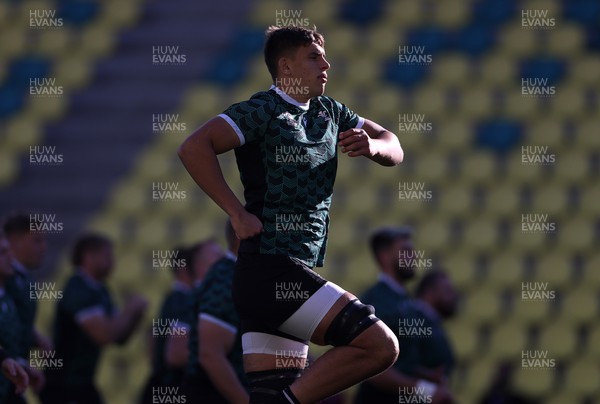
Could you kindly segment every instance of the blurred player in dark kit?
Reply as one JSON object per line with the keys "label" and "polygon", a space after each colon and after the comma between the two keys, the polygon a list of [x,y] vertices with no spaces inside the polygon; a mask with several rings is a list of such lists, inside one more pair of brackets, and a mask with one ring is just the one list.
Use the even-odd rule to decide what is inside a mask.
{"label": "blurred player in dark kit", "polygon": [[104,402],[94,384],[95,373],[102,349],[106,345],[115,343],[124,344],[140,322],[148,303],[142,296],[134,295],[129,297],[122,311],[118,312],[113,304],[111,296],[105,284],[113,269],[114,264],[112,243],[108,238],[94,234],[80,236],[75,244],[72,259],[75,271],[65,286],[63,296],[57,305],[54,323],[54,340],[56,347],[56,357],[62,359],[63,366],[47,371],[47,385],[42,395],[42,403],[47,404],[66,403],[89,404],[99,404]]}
{"label": "blurred player in dark kit", "polygon": [[[174,265],[171,269],[175,279],[171,290],[164,299],[159,312],[159,319],[177,320],[177,328],[189,330],[193,307],[193,298],[192,289],[194,282],[194,277],[191,266],[191,253],[195,253],[195,248],[178,247],[174,249],[182,259],[181,266]],[[174,331],[172,335],[168,332],[166,336],[155,337],[151,334],[152,358],[152,370],[151,375],[143,391],[141,403],[153,403],[152,394],[153,388],[178,386],[182,383],[185,367],[177,362],[173,357],[172,340],[179,337],[178,332]]]}
{"label": "blurred player in dark kit", "polygon": [[5,288],[7,283],[14,275],[14,269],[12,266],[12,259],[9,242],[2,231],[0,229],[0,361],[2,364],[2,374],[0,374],[0,402],[6,403],[10,400],[16,401],[21,400],[20,395],[25,389],[29,379],[25,370],[15,359],[18,355],[20,338],[22,334],[21,324],[16,305],[11,296],[7,294]]}
{"label": "blurred player in dark kit", "polygon": [[[47,249],[46,235],[40,231],[35,231],[36,220],[29,213],[17,212],[9,215],[5,220],[3,228],[10,245],[13,258],[12,265],[15,273],[6,284],[6,292],[13,300],[16,305],[17,311],[21,326],[18,341],[18,357],[28,373],[32,387],[38,393],[45,383],[43,372],[27,365],[31,347],[38,347],[44,350],[48,350],[52,348],[50,341],[36,330],[34,326],[37,308],[37,299],[30,299],[30,289],[34,281],[31,275],[31,271],[36,270],[42,265]],[[7,402],[12,403],[20,403],[25,401],[21,398],[13,396]]]}
{"label": "blurred player in dark kit", "polygon": [[[370,247],[379,269],[378,281],[363,293],[361,300],[374,306],[379,318],[391,328],[398,331],[400,323],[411,316],[412,305],[410,297],[406,289],[406,284],[415,277],[414,262],[409,258],[415,256],[412,238],[412,229],[408,227],[390,228],[381,228],[374,232],[370,239]],[[401,392],[424,391],[424,395],[431,395],[432,402],[439,403],[449,398],[449,394],[445,388],[436,389],[435,384],[416,375],[414,370],[417,352],[416,340],[399,333],[399,341],[402,349],[397,361],[391,368],[361,384],[354,402],[358,404],[379,403],[398,403]],[[411,402],[408,397],[406,402]]]}
{"label": "blurred player in dark kit", "polygon": [[[330,206],[337,166],[338,150],[351,157],[364,156],[384,166],[395,166],[403,160],[403,152],[396,136],[376,123],[359,116],[344,105],[324,95],[330,65],[326,59],[323,36],[314,30],[298,27],[270,27],[267,32],[265,60],[274,84],[269,90],[257,93],[248,100],[231,106],[222,114],[212,119],[192,134],[179,148],[179,155],[192,178],[229,216],[236,234],[241,241],[233,285],[233,298],[240,316],[244,357],[244,367],[249,385],[251,403],[313,403],[336,393],[384,370],[395,362],[399,349],[397,339],[392,331],[375,317],[372,307],[364,305],[353,295],[318,275],[312,268],[324,265]],[[278,369],[277,363],[278,352],[293,352],[305,360],[309,341],[334,347],[318,359],[304,372],[300,363],[298,369]],[[216,155],[234,149],[244,191],[246,206],[242,205],[223,178]]]}
{"label": "blurred player in dark kit", "polygon": [[225,232],[228,248],[228,252],[211,267],[204,280],[195,290],[194,320],[190,340],[190,351],[184,390],[187,398],[193,402],[209,402],[215,404],[241,404],[248,403],[248,396],[243,367],[241,337],[239,331],[240,321],[234,306],[231,292],[235,265],[239,244],[230,222],[227,221]]}

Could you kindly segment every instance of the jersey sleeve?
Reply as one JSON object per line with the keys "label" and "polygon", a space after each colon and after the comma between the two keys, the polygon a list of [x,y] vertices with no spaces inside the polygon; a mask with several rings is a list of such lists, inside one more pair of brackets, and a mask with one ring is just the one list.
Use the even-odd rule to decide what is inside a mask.
{"label": "jersey sleeve", "polygon": [[345,105],[333,100],[334,104],[334,108],[337,110],[338,122],[339,131],[342,132],[354,128],[358,129],[362,128],[365,119],[361,117]]}
{"label": "jersey sleeve", "polygon": [[64,297],[65,301],[64,307],[67,313],[75,319],[79,323],[97,315],[109,315],[106,310],[103,304],[101,295],[81,285],[70,284],[71,287],[69,291],[65,291]]}
{"label": "jersey sleeve", "polygon": [[267,129],[272,114],[273,106],[268,100],[253,97],[249,100],[232,105],[218,116],[223,119],[230,125],[237,135],[240,141],[240,146],[245,144],[254,142],[262,138]]}
{"label": "jersey sleeve", "polygon": [[235,310],[231,294],[232,284],[232,275],[228,274],[229,270],[224,268],[215,268],[208,275],[204,282],[206,287],[200,298],[198,306],[198,314],[200,319],[209,321],[217,324],[229,330],[234,333],[236,332],[239,324],[239,319]]}

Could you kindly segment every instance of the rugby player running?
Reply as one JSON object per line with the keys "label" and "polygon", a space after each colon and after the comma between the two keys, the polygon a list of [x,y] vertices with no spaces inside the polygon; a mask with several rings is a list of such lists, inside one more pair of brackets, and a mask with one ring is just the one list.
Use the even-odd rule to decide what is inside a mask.
{"label": "rugby player running", "polygon": [[[326,59],[323,36],[315,30],[298,27],[271,27],[266,31],[265,62],[275,84],[267,91],[259,92],[246,101],[233,105],[198,129],[180,146],[178,153],[185,167],[195,181],[229,216],[236,235],[241,241],[233,282],[233,299],[240,316],[245,370],[250,390],[250,404],[315,403],[385,370],[395,362],[399,351],[397,338],[391,330],[375,316],[373,307],[364,305],[353,295],[315,273],[311,268],[323,266],[329,220],[328,215],[337,165],[337,148],[350,157],[364,156],[383,166],[395,166],[403,161],[403,152],[396,135],[374,122],[360,117],[344,105],[324,95],[330,65]],[[234,149],[246,200],[244,207],[224,180],[216,155]],[[302,364],[292,369],[279,366],[278,358],[288,354],[305,361],[309,343],[334,346],[304,370]],[[302,290],[295,298],[281,299],[280,291],[291,287]],[[282,222],[291,218],[303,218],[294,226]]]}

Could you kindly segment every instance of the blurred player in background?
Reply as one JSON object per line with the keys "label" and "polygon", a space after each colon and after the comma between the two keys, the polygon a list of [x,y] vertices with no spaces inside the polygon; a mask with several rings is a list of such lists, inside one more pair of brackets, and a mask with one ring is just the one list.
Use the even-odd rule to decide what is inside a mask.
{"label": "blurred player in background", "polygon": [[[406,288],[406,283],[413,279],[415,275],[415,268],[411,260],[400,258],[414,256],[414,246],[412,240],[412,229],[408,227],[390,228],[381,228],[374,232],[370,239],[370,247],[379,269],[378,282],[365,291],[361,298],[364,302],[374,306],[379,318],[392,329],[399,330],[399,326],[409,317],[411,310],[411,300]],[[440,403],[450,398],[449,392],[444,388],[439,388],[432,382],[418,377],[414,371],[417,353],[416,340],[407,335],[399,332],[399,341],[402,348],[398,359],[391,368],[361,384],[355,399],[355,404],[385,403],[398,403],[401,395],[405,398],[405,402],[415,402],[419,397],[406,397],[415,391],[424,391],[424,395],[431,395],[432,403]]]}
{"label": "blurred player in background", "polygon": [[235,265],[239,244],[230,222],[227,221],[225,232],[228,250],[210,269],[201,285],[195,291],[194,318],[189,347],[190,351],[186,378],[183,386],[186,397],[192,402],[218,404],[248,404],[248,395],[243,368],[241,338],[239,331],[240,321],[234,306],[231,292]]}
{"label": "blurred player in background", "polygon": [[[193,279],[192,289],[189,302],[185,308],[185,312],[180,312],[183,319],[177,326],[185,328],[185,332],[180,328],[172,337],[168,337],[165,346],[165,359],[169,366],[183,369],[184,373],[188,360],[189,355],[190,333],[193,329],[193,323],[195,320],[194,306],[195,302],[195,291],[199,288],[212,265],[224,256],[225,253],[215,240],[209,239],[194,245],[188,251],[189,263],[188,263]],[[179,386],[183,382],[183,378],[178,385]]]}
{"label": "blurred player in background", "polygon": [[47,371],[47,386],[42,395],[42,403],[47,404],[67,403],[74,404],[99,404],[104,402],[94,384],[95,373],[102,349],[106,345],[115,343],[124,344],[140,322],[148,303],[143,297],[136,295],[130,296],[121,312],[116,312],[110,293],[106,287],[106,282],[113,269],[113,248],[110,240],[100,235],[89,234],[80,237],[75,243],[72,260],[76,273],[69,279],[64,289],[63,297],[57,305],[54,323],[54,339],[56,347],[56,357],[62,359],[64,366]]}
{"label": "blurred player in background", "polygon": [[[9,380],[15,387],[15,394],[19,395],[23,393],[29,384],[29,378],[24,368],[14,359],[9,357],[6,351],[0,345],[0,370],[3,376]],[[4,401],[4,391],[1,391],[0,396]]]}
{"label": "blurred player in background", "polygon": [[443,328],[443,320],[449,319],[455,315],[458,301],[458,294],[447,274],[439,269],[432,269],[427,272],[420,281],[416,289],[416,298],[412,306],[416,323],[421,324],[426,329],[431,331],[428,338],[414,338],[417,351],[416,356],[417,360],[415,372],[434,381],[438,384],[445,385],[455,365],[455,360],[452,347],[449,339]]}
{"label": "blurred player in background", "polygon": [[[182,259],[182,266],[174,265],[171,269],[175,279],[171,289],[160,306],[159,319],[177,319],[178,327],[189,330],[193,303],[193,295],[192,290],[194,282],[194,276],[192,270],[190,253],[196,250],[189,248],[179,247],[174,249]],[[151,335],[152,357],[152,372],[144,390],[141,403],[153,403],[152,394],[153,388],[181,385],[185,367],[174,359],[173,350],[165,348],[175,343],[171,340],[181,337],[174,332],[173,336],[169,334],[165,337],[155,338]]]}
{"label": "blurred player in background", "polygon": [[[9,215],[4,222],[3,229],[8,239],[13,257],[12,266],[14,270],[14,274],[6,285],[6,292],[13,300],[16,306],[21,325],[21,329],[18,341],[18,357],[28,373],[32,387],[36,392],[40,391],[45,382],[43,373],[39,370],[28,366],[29,353],[31,348],[38,347],[44,350],[53,349],[50,341],[36,330],[34,325],[37,308],[37,299],[30,299],[30,289],[34,281],[29,271],[36,270],[42,265],[47,249],[47,241],[44,233],[39,231],[32,231],[34,221],[28,213],[17,212]],[[12,403],[25,402],[22,398],[13,396],[7,402]]]}
{"label": "blurred player in background", "polygon": [[[233,298],[241,319],[245,370],[250,387],[250,402],[254,404],[271,403],[313,403],[336,393],[384,370],[393,364],[398,354],[398,342],[393,332],[375,317],[372,307],[362,304],[356,297],[318,275],[311,269],[324,263],[330,206],[337,166],[338,147],[349,157],[364,156],[384,166],[395,166],[403,160],[403,152],[396,136],[376,123],[359,116],[343,104],[323,95],[328,78],[329,64],[325,57],[324,37],[316,31],[300,27],[272,27],[267,30],[265,60],[274,85],[268,90],[257,93],[250,100],[235,104],[194,132],[180,147],[179,156],[193,179],[229,216],[236,235],[241,241],[233,285]],[[301,364],[297,369],[277,369],[278,352],[290,351],[306,359],[309,341],[334,347],[314,362],[305,373]],[[234,149],[243,186],[246,205],[242,205],[223,178],[217,155]],[[302,288],[289,299],[282,292],[292,286]]]}
{"label": "blurred player in background", "polygon": [[19,350],[19,344],[22,334],[21,323],[15,302],[5,289],[7,283],[14,275],[14,270],[11,264],[12,260],[9,242],[2,231],[0,229],[0,361],[2,364],[2,374],[0,374],[0,403],[7,403],[11,400],[18,403],[21,400],[20,395],[25,389],[28,383],[28,377],[25,370],[17,361],[11,358],[17,357]]}

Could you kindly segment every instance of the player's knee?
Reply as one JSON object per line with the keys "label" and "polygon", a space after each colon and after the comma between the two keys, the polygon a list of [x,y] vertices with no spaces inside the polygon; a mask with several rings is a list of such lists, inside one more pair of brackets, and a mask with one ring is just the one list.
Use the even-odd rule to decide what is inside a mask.
{"label": "player's knee", "polygon": [[331,323],[325,334],[324,339],[325,343],[329,345],[338,346],[348,345],[358,336],[371,326],[380,320],[374,315],[375,311],[373,306],[363,304],[358,299],[354,299],[347,304],[336,316]]}

